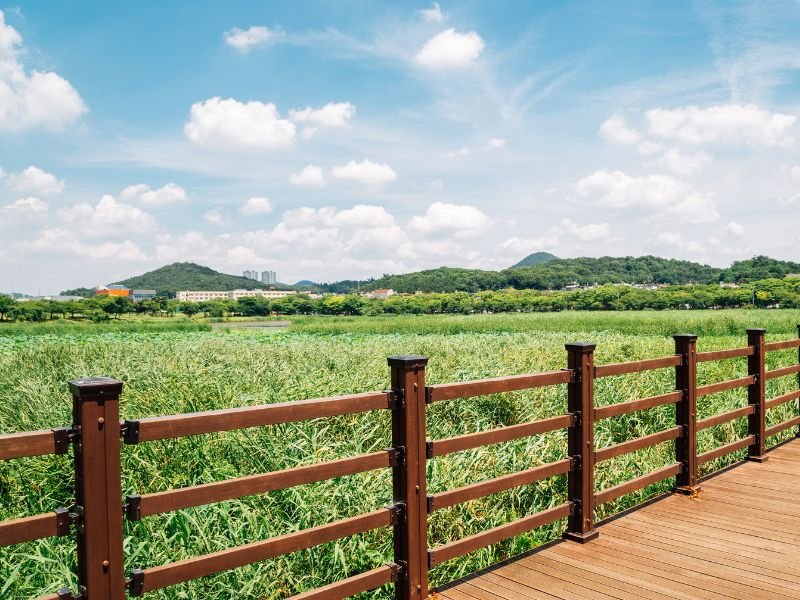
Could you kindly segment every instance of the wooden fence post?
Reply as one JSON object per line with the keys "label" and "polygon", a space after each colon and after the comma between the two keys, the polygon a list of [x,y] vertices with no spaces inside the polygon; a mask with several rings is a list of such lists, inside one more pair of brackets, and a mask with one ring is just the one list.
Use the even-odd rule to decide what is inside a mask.
{"label": "wooden fence post", "polygon": [[748,435],[754,436],[754,443],[749,446],[747,460],[758,462],[765,462],[768,458],[765,451],[766,440],[765,435],[766,400],[765,379],[765,329],[757,328],[747,329],[748,345],[752,347],[754,352],[748,358],[748,375],[754,376],[754,382],[748,386],[748,404],[754,407],[754,413],[748,416]]}
{"label": "wooden fence post", "polygon": [[573,504],[574,509],[569,516],[567,529],[564,534],[564,538],[581,543],[587,542],[598,537],[599,533],[594,527],[595,488],[594,484],[594,356],[595,344],[581,343],[566,344],[568,355],[568,367],[573,373],[573,379],[568,385],[568,411],[577,417],[568,432],[568,452],[575,465],[568,475],[568,498]]}
{"label": "wooden fence post", "polygon": [[428,361],[426,357],[406,355],[388,358],[388,363],[391,368],[391,383],[394,399],[392,414],[392,444],[399,459],[393,470],[393,497],[395,504],[404,505],[403,516],[394,527],[394,551],[395,563],[402,569],[395,588],[395,599],[400,600],[420,600],[428,597],[427,493],[426,488],[427,459],[426,454],[426,410],[425,367]]}
{"label": "wooden fence post", "polygon": [[682,435],[675,441],[676,460],[682,464],[682,470],[676,477],[676,492],[691,494],[699,489],[697,482],[697,433],[696,428],[697,416],[696,395],[697,385],[696,334],[679,334],[674,336],[675,344],[675,353],[681,356],[681,364],[675,367],[676,389],[682,392],[682,398],[676,405],[676,424],[683,428]]}
{"label": "wooden fence post", "polygon": [[80,518],[77,530],[79,584],[83,587],[83,600],[123,600],[126,594],[123,567],[123,540],[120,450],[119,399],[123,383],[106,377],[70,381],[69,385],[73,398],[73,420],[78,436],[75,448],[76,502]]}

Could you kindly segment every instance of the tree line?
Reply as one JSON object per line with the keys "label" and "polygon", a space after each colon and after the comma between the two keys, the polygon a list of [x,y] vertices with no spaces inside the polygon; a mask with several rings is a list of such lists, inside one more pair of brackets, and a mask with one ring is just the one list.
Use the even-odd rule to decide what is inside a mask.
{"label": "tree line", "polygon": [[169,316],[179,313],[190,317],[199,314],[207,317],[293,315],[456,314],[516,312],[550,312],[568,310],[649,310],[759,307],[800,308],[800,278],[778,279],[773,278],[753,282],[736,288],[722,287],[718,284],[673,286],[650,290],[624,285],[607,285],[576,291],[500,290],[485,290],[472,293],[463,291],[425,294],[398,294],[384,300],[372,299],[355,294],[329,295],[314,299],[302,294],[276,299],[247,297],[236,300],[219,300],[196,303],[158,298],[137,303],[121,297],[99,297],[69,302],[39,301],[17,302],[7,296],[0,296],[0,320],[41,321],[56,319],[76,319],[104,321],[130,314]]}

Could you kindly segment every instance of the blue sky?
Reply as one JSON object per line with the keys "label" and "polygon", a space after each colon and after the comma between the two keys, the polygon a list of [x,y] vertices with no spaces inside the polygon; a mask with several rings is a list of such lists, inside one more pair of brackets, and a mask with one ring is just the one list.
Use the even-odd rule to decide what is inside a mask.
{"label": "blue sky", "polygon": [[653,254],[723,265],[758,253],[798,260],[800,213],[800,1],[778,2],[469,2],[429,4],[404,2],[138,3],[24,3],[4,6],[0,34],[0,290],[42,293],[115,280],[175,261],[194,261],[234,274],[250,268],[276,270],[282,282],[366,277],[444,265],[495,269],[508,266],[532,251],[547,250],[560,256]]}

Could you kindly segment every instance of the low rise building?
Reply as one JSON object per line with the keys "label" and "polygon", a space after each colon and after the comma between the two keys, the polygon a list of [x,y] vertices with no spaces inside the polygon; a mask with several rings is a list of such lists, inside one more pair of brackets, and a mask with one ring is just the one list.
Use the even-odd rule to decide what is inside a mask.
{"label": "low rise building", "polygon": [[297,292],[292,290],[248,290],[241,289],[229,291],[177,291],[176,298],[181,301],[198,302],[217,300],[237,299],[247,297],[260,297],[270,299],[274,299],[281,298],[297,294]]}
{"label": "low rise building", "polygon": [[386,299],[391,296],[395,295],[397,293],[392,289],[377,289],[366,294],[366,297],[374,299]]}
{"label": "low rise building", "polygon": [[155,290],[135,289],[131,291],[131,298],[134,302],[138,302],[146,300],[151,300],[156,298],[157,294]]}
{"label": "low rise building", "polygon": [[95,296],[129,297],[130,297],[130,290],[124,286],[118,285],[110,285],[106,286],[104,285],[102,286],[98,286],[95,291]]}

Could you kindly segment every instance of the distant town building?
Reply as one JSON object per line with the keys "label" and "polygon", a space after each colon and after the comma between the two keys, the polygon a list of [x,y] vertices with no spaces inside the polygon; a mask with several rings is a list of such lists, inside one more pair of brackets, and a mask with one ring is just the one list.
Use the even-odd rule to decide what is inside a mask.
{"label": "distant town building", "polygon": [[243,273],[243,277],[249,279],[258,281],[259,279],[259,275],[257,271],[255,270],[244,270]]}
{"label": "distant town building", "polygon": [[261,282],[265,284],[277,284],[277,276],[275,271],[266,270],[261,272]]}
{"label": "distant town building", "polygon": [[736,283],[730,282],[720,282],[720,288],[728,288],[735,289],[739,287]]}
{"label": "distant town building", "polygon": [[218,300],[237,299],[245,297],[260,297],[270,299],[274,299],[281,298],[297,294],[297,292],[292,290],[248,290],[241,289],[229,291],[177,291],[176,298],[181,301],[198,302],[214,300]]}
{"label": "distant town building", "polygon": [[133,302],[137,302],[155,299],[157,294],[155,290],[133,289],[130,296]]}
{"label": "distant town building", "polygon": [[17,301],[22,302],[46,300],[47,301],[62,302],[79,301],[84,299],[80,296],[64,295],[55,295],[33,296],[29,296],[25,295],[24,297],[17,298]]}
{"label": "distant town building", "polygon": [[396,292],[392,289],[377,289],[373,291],[366,294],[366,297],[374,299],[385,299],[396,294]]}
{"label": "distant town building", "polygon": [[95,291],[95,296],[129,297],[130,297],[130,290],[124,286],[118,285],[109,285],[107,286],[98,286]]}
{"label": "distant town building", "polygon": [[800,278],[800,273],[790,273],[785,276],[787,278]]}

